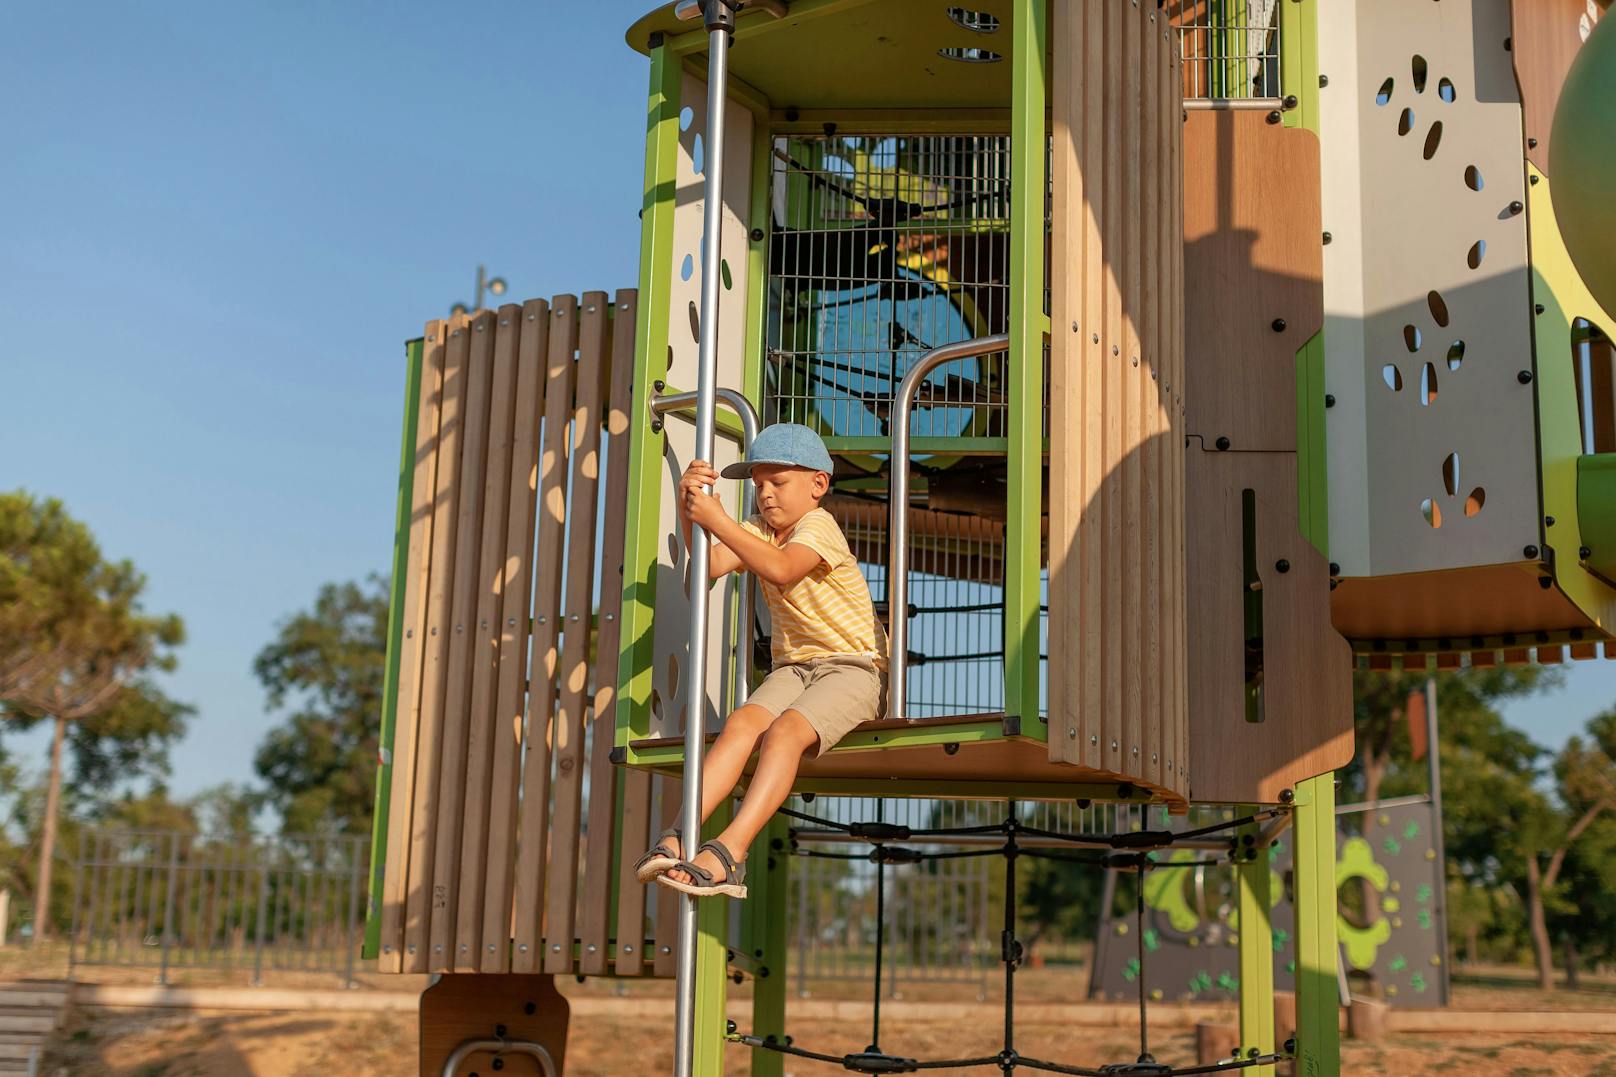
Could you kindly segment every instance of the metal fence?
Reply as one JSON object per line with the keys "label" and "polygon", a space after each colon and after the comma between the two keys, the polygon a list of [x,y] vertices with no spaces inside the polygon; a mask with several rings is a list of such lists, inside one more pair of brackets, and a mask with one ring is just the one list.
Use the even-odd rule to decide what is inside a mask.
{"label": "metal fence", "polygon": [[352,985],[362,934],[362,896],[367,855],[367,839],[353,836],[256,839],[245,836],[214,837],[162,831],[108,830],[85,833],[78,858],[69,959],[73,966],[155,967],[158,983],[167,983],[171,969],[200,968],[244,971],[258,984],[266,970],[337,973]]}

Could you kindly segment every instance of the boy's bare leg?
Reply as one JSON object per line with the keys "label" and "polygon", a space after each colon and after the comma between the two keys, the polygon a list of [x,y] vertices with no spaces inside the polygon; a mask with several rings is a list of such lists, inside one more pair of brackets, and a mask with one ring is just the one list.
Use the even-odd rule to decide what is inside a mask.
{"label": "boy's bare leg", "polygon": [[[769,726],[763,736],[757,766],[741,804],[734,817],[718,839],[739,862],[745,859],[747,849],[790,795],[802,757],[817,745],[818,735],[800,712],[788,709]],[[702,852],[693,862],[719,878],[725,873],[721,863],[712,853]],[[688,873],[672,869],[667,875],[680,882],[692,882]]]}
{"label": "boy's bare leg", "polygon": [[[760,706],[744,705],[730,714],[714,743],[705,754],[703,768],[702,821],[706,821],[733,792],[744,770],[745,764],[757,746],[759,740],[776,718]],[[664,840],[663,847],[676,857],[685,855],[685,851],[673,848],[673,838]],[[701,842],[699,836],[688,842],[691,851]]]}

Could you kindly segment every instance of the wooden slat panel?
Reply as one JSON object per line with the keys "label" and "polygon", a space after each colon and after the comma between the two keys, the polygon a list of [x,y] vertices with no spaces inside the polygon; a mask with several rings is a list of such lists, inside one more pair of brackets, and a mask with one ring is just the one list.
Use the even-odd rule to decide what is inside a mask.
{"label": "wooden slat panel", "polygon": [[459,854],[465,790],[465,767],[472,688],[473,646],[481,600],[484,479],[487,464],[494,328],[494,314],[484,311],[475,315],[468,326],[469,346],[457,518],[457,551],[453,571],[449,647],[441,724],[438,794],[433,820],[436,826],[429,962],[430,971],[448,971],[454,968],[460,860]]}
{"label": "wooden slat panel", "polygon": [[515,568],[506,554],[511,501],[508,495],[515,434],[517,354],[520,332],[520,307],[508,305],[474,322],[474,345],[486,345],[493,338],[485,457],[482,475],[482,515],[480,553],[475,571],[475,623],[465,633],[472,638],[468,659],[471,687],[466,723],[467,733],[453,935],[452,965],[459,972],[479,972],[483,955],[481,926],[486,878],[488,800],[493,741],[496,736],[496,699],[503,596]]}
{"label": "wooden slat panel", "polygon": [[638,976],[644,970],[646,931],[644,927],[647,889],[634,878],[633,863],[649,845],[651,834],[652,789],[653,776],[645,771],[631,770],[620,775],[623,792],[623,806],[619,838],[620,850],[618,860],[618,916],[616,928],[617,953],[614,970],[620,976]]}
{"label": "wooden slat panel", "polygon": [[[619,886],[619,903],[628,902],[628,889],[641,886],[630,876],[620,882],[613,847],[619,773],[609,760],[615,739],[615,715],[623,576],[621,571],[626,533],[629,429],[635,341],[635,294],[629,290],[617,293],[611,331],[610,362],[602,365],[607,404],[604,424],[607,435],[605,508],[600,528],[601,553],[600,616],[593,676],[592,719],[593,744],[590,750],[590,802],[581,893],[585,895],[579,929],[582,952],[579,971],[588,976],[607,972],[610,902],[598,898]],[[642,813],[633,821],[624,814],[622,846],[639,854],[647,821]],[[630,938],[632,964],[638,967],[640,946]],[[647,774],[624,772],[623,778],[649,783]],[[639,836],[628,829],[631,822],[638,823]],[[619,965],[630,964],[620,952]]]}
{"label": "wooden slat panel", "polygon": [[1191,111],[1184,125],[1184,141],[1187,340],[1194,342],[1194,362],[1188,371],[1187,431],[1210,447],[1222,436],[1237,450],[1294,451],[1297,444],[1295,354],[1323,325],[1319,141],[1311,132],[1270,124],[1260,111]]}
{"label": "wooden slat panel", "polygon": [[439,433],[439,419],[446,331],[441,320],[426,325],[423,342],[406,573],[392,759],[392,776],[378,961],[381,972],[402,971],[403,927],[415,778],[416,742],[420,717],[421,693]]}
{"label": "wooden slat panel", "polygon": [[[1175,539],[1175,633],[1180,648],[1174,670],[1179,684],[1174,696],[1178,712],[1178,751],[1176,788],[1189,790],[1191,764],[1188,653],[1188,549],[1187,459],[1185,451],[1178,451],[1186,445],[1187,358],[1188,340],[1186,324],[1187,287],[1185,277],[1186,246],[1184,232],[1185,181],[1183,124],[1171,123],[1172,164],[1171,173],[1175,196],[1172,200],[1172,285],[1173,343],[1171,357],[1174,433]],[[1177,40],[1170,42],[1176,54]]]}
{"label": "wooden slat panel", "polygon": [[1578,643],[1570,645],[1568,649],[1570,658],[1574,660],[1585,660],[1594,659],[1599,656],[1599,647],[1597,643]]}
{"label": "wooden slat panel", "polygon": [[441,746],[440,730],[449,639],[458,506],[467,373],[468,338],[466,317],[459,315],[448,322],[441,395],[436,485],[433,507],[433,532],[417,745],[414,808],[407,821],[410,831],[403,971],[415,973],[428,971],[428,941],[432,912],[433,857],[439,799],[437,786]]}
{"label": "wooden slat panel", "polygon": [[545,425],[539,471],[540,490],[532,636],[529,663],[529,691],[526,711],[514,901],[512,972],[539,972],[546,862],[550,797],[550,730],[556,698],[556,671],[563,527],[566,521],[566,433],[572,405],[576,364],[572,358],[577,345],[577,299],[559,295],[552,302],[545,395]]}
{"label": "wooden slat panel", "polygon": [[1103,522],[1097,510],[1106,469],[1104,427],[1097,417],[1104,404],[1104,300],[1103,219],[1108,193],[1104,181],[1105,142],[1104,5],[1096,1],[1081,4],[1082,49],[1080,102],[1082,135],[1081,150],[1071,176],[1082,176],[1080,218],[1083,316],[1079,333],[1082,348],[1077,357],[1083,365],[1081,403],[1076,413],[1063,415],[1061,422],[1076,424],[1082,431],[1080,496],[1071,507],[1080,513],[1076,528],[1082,560],[1080,602],[1082,606],[1080,641],[1103,641],[1099,646],[1068,645],[1068,659],[1076,651],[1082,672],[1079,742],[1083,765],[1100,768],[1107,753],[1101,740],[1104,730],[1104,587],[1105,571]]}
{"label": "wooden slat panel", "polygon": [[520,767],[522,701],[526,685],[525,666],[530,628],[530,598],[533,575],[534,532],[538,492],[538,457],[550,320],[548,302],[530,299],[518,309],[519,327],[513,437],[507,499],[509,503],[504,552],[508,574],[501,600],[498,679],[494,708],[495,723],[487,781],[487,833],[481,928],[480,967],[484,973],[509,972],[513,864],[516,834],[517,786]]}
{"label": "wooden slat panel", "polygon": [[572,971],[583,778],[585,773],[586,697],[588,685],[588,645],[593,607],[595,550],[599,524],[595,509],[599,490],[603,377],[609,364],[610,339],[606,293],[586,291],[579,314],[579,354],[569,456],[571,477],[563,647],[558,675],[559,703],[554,728],[553,752],[556,760],[546,903],[546,948],[543,965],[545,973],[563,973]]}

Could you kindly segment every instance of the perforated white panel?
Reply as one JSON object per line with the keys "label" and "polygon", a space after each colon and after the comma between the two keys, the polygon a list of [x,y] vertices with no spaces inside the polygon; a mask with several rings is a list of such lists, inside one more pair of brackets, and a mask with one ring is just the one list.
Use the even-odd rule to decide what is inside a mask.
{"label": "perforated white panel", "polygon": [[1534,396],[1516,375],[1531,368],[1530,301],[1523,191],[1521,112],[1509,51],[1509,0],[1332,0],[1320,5],[1321,128],[1324,218],[1327,383],[1336,405],[1327,411],[1331,557],[1346,575],[1394,574],[1523,560],[1523,547],[1539,542]]}
{"label": "perforated white panel", "polygon": [[[702,172],[712,151],[706,136],[706,82],[688,74],[683,78],[680,144],[674,217],[674,248],[669,335],[670,345],[668,387],[680,391],[696,390],[704,203]],[[689,606],[683,583],[687,555],[680,542],[672,491],[694,450],[694,427],[682,419],[671,417],[665,425],[664,482],[654,625],[655,637],[651,736],[675,736],[684,733],[684,663],[687,655]],[[729,270],[719,306],[718,385],[741,388],[748,349],[745,345],[747,228],[751,195],[753,115],[732,97],[726,110],[726,131],[722,257]],[[734,576],[711,596],[707,682],[710,707],[706,722],[711,731],[732,705],[727,643],[734,635],[730,610]],[[737,445],[721,435],[714,450],[718,468],[739,458]],[[732,510],[740,506],[740,483],[724,483],[718,493]]]}

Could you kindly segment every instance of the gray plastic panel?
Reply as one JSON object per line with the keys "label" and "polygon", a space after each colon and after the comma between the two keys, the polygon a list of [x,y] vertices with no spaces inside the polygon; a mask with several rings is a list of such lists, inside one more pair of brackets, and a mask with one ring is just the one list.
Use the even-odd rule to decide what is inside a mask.
{"label": "gray plastic panel", "polygon": [[1337,403],[1327,412],[1331,557],[1346,575],[1384,575],[1519,561],[1524,547],[1539,542],[1537,454],[1533,391],[1516,376],[1531,367],[1530,308],[1520,105],[1507,44],[1509,0],[1446,0],[1436,4],[1400,0],[1334,0],[1320,6],[1321,127],[1325,245],[1325,338],[1328,389]]}

